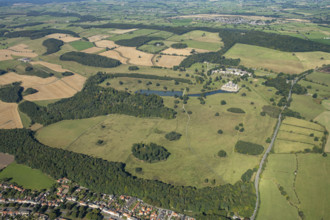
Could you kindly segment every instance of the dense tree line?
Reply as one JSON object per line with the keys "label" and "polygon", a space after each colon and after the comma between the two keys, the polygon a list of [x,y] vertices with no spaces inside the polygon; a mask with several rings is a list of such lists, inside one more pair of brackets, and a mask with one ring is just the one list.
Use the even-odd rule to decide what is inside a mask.
{"label": "dense tree line", "polygon": [[248,169],[243,175],[242,173],[241,180],[244,182],[249,182],[250,181],[252,176],[254,172],[252,169]]}
{"label": "dense tree line", "polygon": [[33,40],[34,39],[38,39],[51,34],[58,33],[67,34],[71,35],[75,37],[79,37],[80,36],[76,33],[72,31],[67,30],[55,29],[41,29],[39,30],[27,30],[19,31],[9,32],[4,35],[4,37],[10,38],[27,37],[28,37]]}
{"label": "dense tree line", "polygon": [[0,69],[0,75],[3,75],[7,73],[7,71],[5,70]]}
{"label": "dense tree line", "polygon": [[49,39],[45,39],[47,40],[43,41],[43,46],[45,46],[47,50],[45,54],[46,55],[54,53],[60,50],[64,43],[63,42],[63,41],[56,39],[51,38]]}
{"label": "dense tree line", "polygon": [[53,17],[75,17],[80,19],[72,22],[88,22],[97,21],[106,20],[108,19],[102,18],[101,18],[91,15],[80,15],[79,13],[69,12],[64,12],[66,13],[60,12],[52,12],[48,11],[44,12],[34,11],[32,11],[27,13],[27,16],[31,16],[35,17],[39,16],[43,16],[47,15]]}
{"label": "dense tree line", "polygon": [[187,68],[191,66],[195,63],[199,62],[200,63],[207,62],[214,63],[218,64],[231,66],[235,66],[239,65],[240,61],[240,59],[235,59],[227,58],[223,56],[223,53],[219,52],[207,52],[209,53],[204,53],[194,54],[189,56],[180,63],[180,66],[183,67]]}
{"label": "dense tree line", "polygon": [[264,149],[264,147],[258,144],[253,143],[249,142],[247,142],[239,140],[236,144],[235,147],[236,152],[243,154],[254,155],[258,155],[262,153]]}
{"label": "dense tree line", "polygon": [[249,183],[238,182],[233,185],[229,184],[213,187],[198,188],[187,186],[176,186],[157,181],[138,178],[125,171],[125,164],[116,162],[111,162],[89,156],[60,149],[48,147],[38,142],[33,136],[33,132],[25,129],[12,129],[10,130],[0,130],[0,152],[8,153],[15,156],[15,161],[40,170],[45,173],[57,179],[62,177],[66,177],[96,192],[120,195],[122,194],[134,196],[142,199],[146,202],[157,206],[176,210],[180,212],[191,211],[208,216],[216,215],[227,216],[232,212],[238,213],[242,216],[251,216],[254,208],[255,200],[255,193],[253,184]]}
{"label": "dense tree line", "polygon": [[153,40],[163,40],[163,38],[159,37],[158,37],[140,36],[129,39],[124,39],[115,41],[116,44],[123,46],[134,47],[138,47],[143,45]]}
{"label": "dense tree line", "polygon": [[191,80],[182,78],[173,77],[165,76],[151,75],[147,74],[133,73],[117,73],[113,74],[108,74],[109,78],[124,77],[133,78],[148,79],[161,80],[172,81],[172,80],[183,83],[191,83]]}
{"label": "dense tree line", "polygon": [[65,61],[74,61],[84,65],[97,67],[110,68],[115,67],[120,65],[122,63],[118,60],[99,55],[95,54],[91,54],[80,52],[72,51],[61,55],[60,58],[60,60]]}
{"label": "dense tree line", "polygon": [[35,26],[40,25],[45,23],[41,22],[30,22],[32,23],[27,23],[19,25],[13,26],[8,27],[10,28],[21,28]]}
{"label": "dense tree line", "polygon": [[17,103],[21,101],[22,99],[22,93],[24,88],[19,85],[22,83],[16,83],[18,82],[7,85],[0,87],[0,100],[4,101],[5,102],[11,102],[9,103],[15,102]]}
{"label": "dense tree line", "polygon": [[72,98],[63,99],[57,102],[50,104],[46,107],[40,106],[32,102],[26,101],[19,105],[19,109],[28,115],[35,122],[46,125],[67,119],[77,119],[93,117],[97,116],[117,113],[131,115],[139,117],[160,117],[170,119],[175,117],[176,112],[172,109],[165,107],[163,103],[163,99],[159,96],[154,95],[132,94],[123,91],[119,91],[112,88],[105,88],[97,85],[105,80],[109,76],[105,74],[100,73],[89,78],[86,83],[82,91],[77,93]]}
{"label": "dense tree line", "polygon": [[132,147],[132,154],[137,158],[144,161],[151,163],[151,162],[155,162],[163,160],[165,160],[170,156],[170,152],[166,151],[168,150],[162,146],[158,145],[154,143],[147,144],[141,143],[134,143]]}
{"label": "dense tree line", "polygon": [[187,48],[189,46],[187,44],[183,43],[175,43],[171,45],[172,48],[179,49]]}

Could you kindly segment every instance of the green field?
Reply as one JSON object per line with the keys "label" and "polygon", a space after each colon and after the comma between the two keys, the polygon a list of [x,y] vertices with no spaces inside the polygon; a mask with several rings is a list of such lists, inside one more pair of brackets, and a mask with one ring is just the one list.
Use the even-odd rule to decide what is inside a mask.
{"label": "green field", "polygon": [[[322,146],[321,138],[323,137],[323,133],[324,129],[320,125],[300,119],[293,118],[287,117],[283,122],[281,126],[276,140],[274,149],[275,153],[282,153],[301,152],[306,149],[310,149],[312,150],[314,146],[321,148]],[[315,136],[319,138],[319,141],[314,141]],[[313,133],[313,137],[309,136]]]}
{"label": "green field", "polygon": [[[314,52],[294,53],[275,50],[262,47],[243,44],[235,44],[225,55],[226,57],[233,58],[241,58],[241,64],[248,67],[261,68],[271,70],[275,72],[294,73],[300,73],[305,70],[313,68],[319,66],[319,68],[323,64],[330,63],[330,53]],[[323,60],[320,58],[323,57]]]}
{"label": "green field", "polygon": [[75,49],[79,51],[81,51],[92,47],[95,45],[91,42],[85,41],[74,41],[69,44]]}
{"label": "green field", "polygon": [[[326,111],[325,111],[316,117],[315,120],[321,124],[326,127],[327,131],[330,131],[330,101],[326,100],[325,99],[322,103],[322,104],[326,109]],[[325,147],[325,152],[330,152],[330,139],[329,136]]]}
{"label": "green field", "polygon": [[27,166],[15,163],[12,163],[2,171],[0,173],[0,179],[7,178],[12,178],[12,180],[11,181],[16,183],[28,189],[39,190],[48,188],[52,186],[55,182],[53,179],[48,176],[44,174],[39,170],[33,169]]}
{"label": "green field", "polygon": [[[205,105],[201,105],[197,98],[191,98],[185,106],[188,111],[192,111],[191,118],[187,126],[187,115],[181,111],[182,104],[180,100],[177,118],[173,120],[168,120],[156,118],[139,118],[122,115],[109,115],[108,117],[77,120],[63,121],[38,130],[37,137],[41,142],[54,147],[58,147],[99,157],[112,161],[119,161],[127,163],[127,170],[135,175],[151,179],[158,179],[170,183],[183,185],[206,186],[211,185],[204,183],[204,179],[216,179],[217,184],[230,183],[235,183],[247,169],[256,167],[260,156],[248,156],[233,152],[235,144],[239,139],[264,145],[267,137],[271,136],[276,120],[267,116],[265,117],[260,116],[261,109],[265,102],[257,93],[244,91],[248,94],[245,98],[238,94],[220,94],[207,97]],[[147,143],[152,142],[162,145],[168,149],[171,155],[166,161],[150,164],[136,160],[131,154],[131,144],[143,141]],[[164,135],[171,131],[176,131],[182,134],[181,140],[171,142],[166,140]],[[227,108],[239,106],[245,110],[246,114],[238,114],[227,112]],[[175,98],[167,97],[163,99],[168,107],[173,107]],[[220,158],[216,155],[221,148],[228,153],[228,158]],[[243,122],[245,130],[243,133],[236,131],[234,127]],[[135,173],[135,167],[143,167],[143,174]],[[224,106],[219,105],[222,99],[226,100],[228,104]],[[102,140],[106,143],[100,146],[96,144],[98,140]],[[222,136],[217,133],[218,129],[224,130]],[[215,116],[215,112],[219,112],[220,116]],[[250,105],[252,100],[255,105]],[[58,139],[59,136],[64,138]]]}
{"label": "green field", "polygon": [[317,101],[311,97],[313,96],[307,95],[299,95],[293,94],[292,97],[293,100],[290,107],[293,111],[296,111],[300,113],[302,117],[305,117],[307,121],[308,120],[313,119],[325,110],[323,106],[320,104],[316,102]]}
{"label": "green field", "polygon": [[307,219],[330,219],[330,213],[327,207],[329,206],[328,201],[330,197],[330,191],[329,187],[330,181],[330,170],[328,169],[330,165],[330,157],[323,157],[319,154],[298,154],[298,170],[296,184],[296,190],[301,203],[300,207]]}
{"label": "green field", "polygon": [[[299,201],[294,192],[292,186],[294,182],[294,173],[296,169],[296,163],[294,154],[272,154],[268,157],[268,161],[266,167],[262,175],[260,183],[260,208],[256,220],[270,219],[269,218],[276,220],[289,219],[300,219],[298,215],[298,211],[294,206],[289,203],[289,201],[296,205]],[[282,186],[287,193],[290,198],[288,201],[285,196],[281,195],[279,188],[278,190],[279,185]]]}

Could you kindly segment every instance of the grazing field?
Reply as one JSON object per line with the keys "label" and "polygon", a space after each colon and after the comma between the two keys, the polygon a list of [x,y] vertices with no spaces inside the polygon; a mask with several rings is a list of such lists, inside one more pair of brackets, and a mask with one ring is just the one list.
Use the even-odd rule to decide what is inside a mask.
{"label": "grazing field", "polygon": [[113,42],[115,41],[106,40],[103,40],[95,42],[95,44],[97,47],[106,48],[111,48],[118,47],[118,45]]}
{"label": "grazing field", "polygon": [[15,103],[8,103],[0,101],[0,129],[8,129],[19,128],[23,128],[23,125],[20,116],[18,112],[18,105]]}
{"label": "grazing field", "polygon": [[293,94],[292,98],[293,100],[291,104],[290,109],[291,109],[298,112],[304,117],[308,120],[313,119],[325,110],[323,106],[321,104],[317,103],[315,99],[311,98],[313,97],[309,95],[299,95]]}
{"label": "grazing field", "polygon": [[[319,125],[312,122],[306,121],[305,120],[287,117],[283,122],[281,126],[276,140],[274,149],[275,153],[282,153],[301,152],[307,149],[312,150],[314,146],[321,148],[322,146],[321,138],[322,138],[324,130],[322,126]],[[319,140],[317,141],[313,140],[317,136]],[[313,136],[310,135],[313,134]]]}
{"label": "grazing field", "polygon": [[329,99],[330,97],[330,74],[328,73],[318,72],[316,71],[306,77],[308,81],[304,80],[299,83],[307,88],[308,88],[308,93],[311,94],[315,94],[315,92],[318,96],[318,98],[327,99]]}
{"label": "grazing field", "polygon": [[121,63],[126,64],[127,64],[128,58],[121,56],[122,55],[118,52],[114,50],[108,50],[110,51],[106,51],[99,54],[99,55],[106,56],[106,57],[116,59],[120,61]]}
{"label": "grazing field", "polygon": [[[182,112],[182,102],[178,103],[178,114],[176,119],[170,120],[155,118],[139,118],[123,115],[109,115],[99,124],[91,119],[63,121],[38,130],[37,137],[41,142],[54,147],[58,147],[99,157],[112,161],[119,161],[127,163],[127,170],[138,176],[150,179],[156,179],[175,184],[200,186],[208,186],[212,184],[203,182],[206,178],[210,180],[215,179],[217,184],[230,183],[235,183],[248,168],[252,169],[257,166],[260,156],[243,155],[235,152],[234,147],[238,139],[264,145],[266,138],[272,134],[276,120],[267,116],[260,116],[260,110],[266,102],[253,92],[248,92],[248,97],[243,97],[238,94],[219,94],[207,97],[205,105],[201,105],[197,98],[190,98],[185,108],[193,113],[189,115],[191,119],[187,125],[188,118],[186,113]],[[132,144],[141,142],[147,143],[152,142],[164,146],[172,155],[165,161],[150,164],[139,161],[131,155]],[[168,141],[164,135],[174,130],[183,135],[179,141]],[[238,115],[225,111],[228,107],[243,107],[246,114]],[[173,107],[175,98],[167,97],[163,99],[168,107]],[[243,122],[245,131],[240,133],[234,127]],[[221,149],[226,151],[228,156],[220,159],[217,154]],[[142,167],[143,173],[135,173],[135,167]],[[222,98],[228,102],[225,107],[220,105]],[[59,140],[54,137],[68,136],[70,134],[68,139]],[[97,145],[98,140],[103,140],[104,145]],[[219,129],[223,129],[223,134],[217,134]],[[88,128],[81,130],[81,125]],[[215,116],[215,112],[219,112],[219,116]],[[254,105],[250,104],[253,99]]]}
{"label": "grazing field", "polygon": [[274,50],[262,47],[242,44],[235,44],[225,55],[226,57],[231,58],[241,58],[241,64],[248,67],[261,68],[267,68],[268,70],[272,70],[276,72],[293,73],[302,73],[305,69],[303,65],[297,57],[293,53]]}
{"label": "grazing field", "polygon": [[1,170],[6,167],[13,162],[14,162],[14,156],[8,154],[2,153],[0,153],[0,170]]}
{"label": "grazing field", "polygon": [[[260,208],[256,220],[269,219],[270,215],[273,220],[291,219],[299,220],[298,211],[293,205],[297,205],[299,201],[295,194],[294,190],[292,186],[294,182],[294,173],[297,168],[296,165],[296,159],[294,154],[270,154],[264,171],[263,172],[259,187],[260,187]],[[289,197],[288,201],[285,196],[282,195],[279,189],[279,185],[283,187]]]}
{"label": "grazing field", "polygon": [[170,68],[172,68],[174,66],[178,66],[185,58],[186,57],[178,56],[164,55],[160,55],[154,58],[154,63],[156,63],[158,67],[159,66]]}
{"label": "grazing field", "polygon": [[324,64],[330,64],[330,53],[322,52],[298,52],[300,53],[295,53],[295,54],[301,62],[305,70],[306,69],[313,69],[317,67],[321,67]]}
{"label": "grazing field", "polygon": [[330,219],[330,214],[327,207],[329,207],[330,189],[329,190],[330,180],[330,172],[329,168],[330,164],[330,157],[323,157],[319,154],[298,154],[298,169],[296,183],[296,190],[301,203],[300,207],[307,219]]}
{"label": "grazing field", "polygon": [[87,49],[81,51],[81,52],[88,53],[97,53],[104,50],[104,48],[96,47],[92,47]]}
{"label": "grazing field", "polygon": [[66,43],[68,43],[79,40],[81,39],[77,37],[73,37],[70,35],[66,34],[54,33],[56,34],[52,34],[45,36],[48,38],[52,38],[60,40]]}
{"label": "grazing field", "polygon": [[135,37],[142,36],[151,35],[151,34],[159,32],[160,31],[148,29],[136,29],[138,30],[128,32],[123,34],[118,34],[109,38],[110,40],[114,41],[126,39],[130,39]]}
{"label": "grazing field", "polygon": [[153,66],[152,61],[151,61],[153,56],[155,55],[147,53],[138,50],[134,47],[131,47],[121,46],[113,50],[117,51],[122,57],[127,58],[129,58],[128,59],[127,63],[130,64],[138,65]]}
{"label": "grazing field", "polygon": [[0,173],[0,179],[9,178],[11,178],[11,182],[14,182],[22,186],[27,189],[38,190],[50,188],[55,182],[52,178],[44,174],[39,170],[33,169],[27,166],[15,163],[12,163],[2,171]]}
{"label": "grazing field", "polygon": [[85,50],[94,46],[95,45],[91,42],[85,41],[74,41],[69,44],[75,49],[79,51]]}

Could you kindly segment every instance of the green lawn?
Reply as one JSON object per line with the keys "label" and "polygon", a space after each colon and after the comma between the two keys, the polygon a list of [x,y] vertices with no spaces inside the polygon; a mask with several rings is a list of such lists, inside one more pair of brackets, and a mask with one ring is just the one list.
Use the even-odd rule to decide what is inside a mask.
{"label": "green lawn", "polygon": [[[261,107],[267,103],[256,93],[244,91],[248,94],[245,98],[238,94],[220,94],[207,97],[205,105],[201,105],[197,98],[191,98],[186,106],[187,111],[192,112],[186,135],[187,115],[181,111],[182,101],[178,105],[178,114],[176,119],[168,120],[157,118],[139,118],[123,115],[108,115],[99,125],[97,118],[78,120],[63,121],[38,130],[37,137],[41,142],[54,147],[58,147],[103,158],[112,161],[118,161],[127,163],[127,170],[135,175],[146,178],[160,180],[169,183],[202,187],[212,185],[204,183],[205,179],[216,179],[217,184],[235,183],[247,169],[256,167],[261,156],[248,156],[234,152],[234,147],[238,139],[265,145],[266,138],[271,136],[276,120],[267,116],[265,117],[260,116]],[[162,145],[168,149],[171,155],[166,161],[149,164],[135,159],[131,154],[132,144],[138,142],[152,142]],[[164,136],[171,131],[176,131],[182,134],[181,140],[169,142]],[[235,114],[226,111],[231,107],[241,107],[247,114]],[[163,99],[167,107],[173,107],[175,98],[167,97]],[[216,155],[221,148],[228,153],[228,158],[220,158]],[[243,133],[236,131],[234,127],[243,122],[245,130]],[[143,167],[143,174],[135,173],[135,167]],[[227,105],[221,107],[220,102],[223,98],[227,101]],[[100,146],[96,144],[98,140],[102,140],[106,143]],[[218,129],[224,130],[222,136],[217,133]],[[220,116],[215,116],[215,112],[219,112]],[[255,105],[250,105],[252,100]],[[57,137],[66,137],[60,139]]]}
{"label": "green lawn", "polygon": [[52,178],[44,174],[39,170],[33,169],[27,166],[15,163],[12,163],[2,171],[0,173],[0,179],[7,178],[12,178],[12,180],[11,181],[16,183],[19,185],[23,186],[24,188],[36,190],[46,189],[52,186],[55,182]]}
{"label": "green lawn", "polygon": [[28,115],[20,111],[19,110],[19,114],[24,128],[28,128],[31,124],[31,120]]}
{"label": "green lawn", "polygon": [[95,45],[91,42],[85,41],[73,41],[75,42],[71,42],[70,45],[74,48],[79,51],[87,49],[92,47]]}

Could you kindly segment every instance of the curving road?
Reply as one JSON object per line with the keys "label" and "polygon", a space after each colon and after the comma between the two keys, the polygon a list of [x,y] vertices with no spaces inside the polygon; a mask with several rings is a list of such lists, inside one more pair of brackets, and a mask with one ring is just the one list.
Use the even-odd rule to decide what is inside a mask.
{"label": "curving road", "polygon": [[[285,105],[282,109],[281,113],[280,113],[278,118],[278,122],[275,129],[271,142],[268,147],[260,162],[259,166],[255,179],[255,184],[254,182],[256,194],[256,201],[255,208],[253,214],[250,218],[250,220],[254,220],[256,216],[259,206],[259,185],[260,175],[262,171],[263,165],[274,144],[275,141],[278,133],[278,131],[282,122],[282,113],[287,107],[287,105]],[[300,77],[293,80],[291,86],[288,96],[287,100],[289,101],[291,99],[292,91],[293,86],[302,78],[309,73],[306,73]]]}

